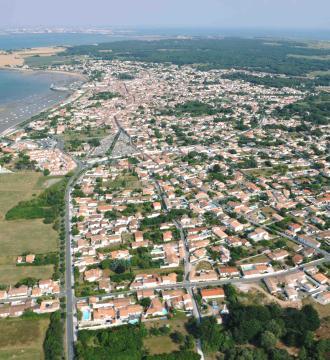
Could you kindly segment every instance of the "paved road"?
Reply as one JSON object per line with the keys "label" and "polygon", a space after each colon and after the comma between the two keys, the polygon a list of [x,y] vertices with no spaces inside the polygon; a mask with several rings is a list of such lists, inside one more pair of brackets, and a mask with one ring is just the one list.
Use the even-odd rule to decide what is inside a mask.
{"label": "paved road", "polygon": [[[65,221],[66,237],[65,266],[66,266],[65,277],[65,286],[66,308],[66,335],[67,357],[68,360],[72,360],[74,357],[74,341],[76,341],[77,334],[76,331],[77,320],[75,303],[74,290],[74,275],[72,269],[71,234],[70,235],[71,221],[71,200],[70,196],[71,191],[77,177],[75,176],[70,179],[70,180],[66,190],[65,198],[66,204],[66,212]],[[76,174],[80,173],[83,167],[79,162],[76,173]]]}
{"label": "paved road", "polygon": [[[76,159],[77,167],[74,176],[70,178],[65,195],[66,210],[65,223],[66,236],[65,257],[66,267],[65,276],[65,293],[64,295],[66,299],[66,336],[67,358],[69,360],[74,360],[74,343],[77,339],[77,331],[78,321],[76,311],[76,300],[74,292],[74,276],[73,269],[71,227],[71,192],[74,185],[84,171],[86,171],[91,165],[82,162]],[[111,145],[111,149],[113,149],[119,136],[116,136]],[[59,148],[63,147],[63,143],[59,143]]]}

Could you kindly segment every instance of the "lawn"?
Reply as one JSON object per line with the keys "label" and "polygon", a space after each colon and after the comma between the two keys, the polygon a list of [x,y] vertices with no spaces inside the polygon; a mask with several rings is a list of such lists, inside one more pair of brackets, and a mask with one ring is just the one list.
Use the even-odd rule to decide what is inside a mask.
{"label": "lawn", "polygon": [[174,351],[178,351],[179,349],[179,344],[174,343],[170,337],[166,335],[162,336],[150,336],[144,339],[144,345],[151,355],[153,355],[165,353],[170,353]]}
{"label": "lawn", "polygon": [[29,277],[33,277],[33,278],[45,280],[51,278],[53,273],[53,265],[37,266],[27,266],[5,265],[0,265],[0,285],[13,285],[22,279]]}
{"label": "lawn", "polygon": [[1,335],[0,340],[0,359],[3,360],[13,359],[26,360],[38,360],[44,358],[42,345],[44,340],[45,334],[49,324],[49,318],[29,319],[21,319],[17,318],[15,319],[8,319],[0,320],[0,331]]}
{"label": "lawn", "polygon": [[[144,339],[144,345],[151,355],[159,354],[164,353],[170,353],[179,350],[179,345],[173,342],[169,335],[162,336],[149,336]],[[174,318],[169,320],[161,320],[146,322],[144,323],[146,328],[157,327],[161,327],[165,325],[169,325],[172,333],[174,331],[178,331],[184,335],[188,334],[185,327],[185,323],[187,319],[184,315],[184,317],[179,316],[178,318]]]}

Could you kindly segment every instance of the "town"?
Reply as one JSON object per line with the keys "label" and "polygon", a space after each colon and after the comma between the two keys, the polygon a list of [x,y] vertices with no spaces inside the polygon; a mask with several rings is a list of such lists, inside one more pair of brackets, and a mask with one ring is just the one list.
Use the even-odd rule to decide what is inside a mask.
{"label": "town", "polygon": [[[220,325],[229,314],[225,288],[232,285],[243,293],[257,291],[265,298],[283,307],[301,308],[306,302],[326,306],[330,303],[329,278],[329,217],[330,195],[329,188],[328,125],[309,124],[311,135],[299,137],[292,130],[305,125],[300,116],[284,117],[284,109],[309,95],[301,89],[286,87],[269,87],[231,78],[238,70],[201,70],[196,67],[114,60],[110,61],[88,59],[78,65],[59,65],[58,70],[80,72],[90,79],[59,106],[41,114],[22,128],[8,132],[1,140],[2,172],[10,171],[12,162],[33,167],[47,176],[64,176],[68,173],[76,173],[66,197],[67,205],[66,282],[54,278],[17,286],[11,285],[0,291],[0,317],[19,316],[28,310],[38,313],[59,311],[61,297],[66,295],[67,321],[71,323],[73,340],[77,341],[78,331],[163,320],[181,315],[201,321],[203,317],[214,316]],[[17,256],[17,266],[33,266],[37,255],[29,253]],[[269,74],[244,71],[246,75],[263,77]],[[197,352],[203,357],[201,345],[197,342]]]}

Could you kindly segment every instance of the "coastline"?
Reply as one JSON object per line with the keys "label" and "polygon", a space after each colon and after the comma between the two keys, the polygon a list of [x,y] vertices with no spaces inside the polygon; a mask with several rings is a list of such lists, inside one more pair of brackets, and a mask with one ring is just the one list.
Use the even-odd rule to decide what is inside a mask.
{"label": "coastline", "polygon": [[[49,110],[59,106],[70,98],[70,97],[74,95],[76,91],[68,91],[64,96],[57,100],[52,99],[52,104],[48,106],[46,103],[37,111],[30,113],[27,117],[3,130],[0,129],[0,136],[6,136],[11,133],[15,131],[24,124],[29,123],[33,117],[41,113]],[[69,72],[62,70],[45,70],[31,69],[27,69],[12,67],[1,67],[0,72],[4,70],[10,70],[18,72],[34,74],[33,73],[39,74],[38,73],[53,75],[51,74],[59,74],[64,75],[68,77],[74,77],[78,81],[82,81],[82,83],[88,82],[88,78],[84,75],[80,73],[76,72]],[[10,107],[13,104],[9,104]],[[48,102],[49,101],[47,97]]]}

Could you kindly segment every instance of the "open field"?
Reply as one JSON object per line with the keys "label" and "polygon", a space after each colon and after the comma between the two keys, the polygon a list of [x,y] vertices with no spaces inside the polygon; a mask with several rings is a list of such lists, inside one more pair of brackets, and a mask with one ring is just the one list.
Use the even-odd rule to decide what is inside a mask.
{"label": "open field", "polygon": [[8,174],[0,174],[0,218],[3,218],[6,212],[20,201],[31,199],[34,193],[36,195],[42,191],[42,185],[43,181],[40,179],[44,178],[41,173],[29,171],[23,171],[25,172],[20,172]]}
{"label": "open field", "polygon": [[128,189],[132,190],[137,189],[141,189],[141,183],[136,176],[129,174],[124,174],[126,175],[117,176],[117,178],[107,183],[106,186],[110,187],[110,189]]}
{"label": "open field", "polygon": [[17,204],[18,202],[31,199],[41,193],[46,187],[51,185],[54,181],[58,181],[58,178],[44,177],[41,173],[29,171],[0,175],[0,245],[1,249],[0,268],[0,283],[5,284],[15,283],[19,280],[28,276],[48,278],[52,275],[52,266],[44,267],[40,268],[36,267],[33,268],[29,267],[24,268],[15,266],[15,257],[25,252],[38,253],[47,253],[57,250],[57,235],[56,231],[52,229],[52,224],[44,224],[41,219],[27,220],[20,220],[6,221],[4,217],[7,211]]}
{"label": "open field", "polygon": [[169,336],[165,335],[163,336],[149,336],[148,338],[144,339],[144,346],[148,349],[150,354],[153,355],[165,353],[170,353],[174,351],[178,351],[179,349],[179,345],[173,342],[171,338]]}
{"label": "open field", "polygon": [[53,273],[53,265],[37,266],[27,266],[5,265],[0,265],[0,285],[13,285],[22,279],[30,277],[43,280],[50,279]]}
{"label": "open field", "polygon": [[45,335],[49,322],[49,318],[31,319],[20,319],[10,319],[0,320],[0,331],[1,335],[0,340],[0,360],[16,359],[23,360],[40,360],[44,358],[43,353],[43,349],[42,347]]}
{"label": "open field", "polygon": [[[149,351],[151,355],[159,354],[164,353],[168,353],[179,350],[179,345],[173,342],[169,335],[165,335],[163,336],[150,336],[144,339],[144,345]],[[188,319],[184,316],[185,317],[180,317],[168,320],[164,320],[145,322],[146,328],[159,327],[166,325],[170,325],[171,332],[178,331],[184,335],[188,334],[185,328],[185,323]]]}
{"label": "open field", "polygon": [[57,235],[56,231],[52,229],[52,225],[50,224],[44,225],[41,219],[37,219],[33,220],[24,220],[0,221],[0,238],[1,254],[2,256],[7,255],[19,255],[25,252],[40,253],[45,253],[52,252],[57,250]]}

